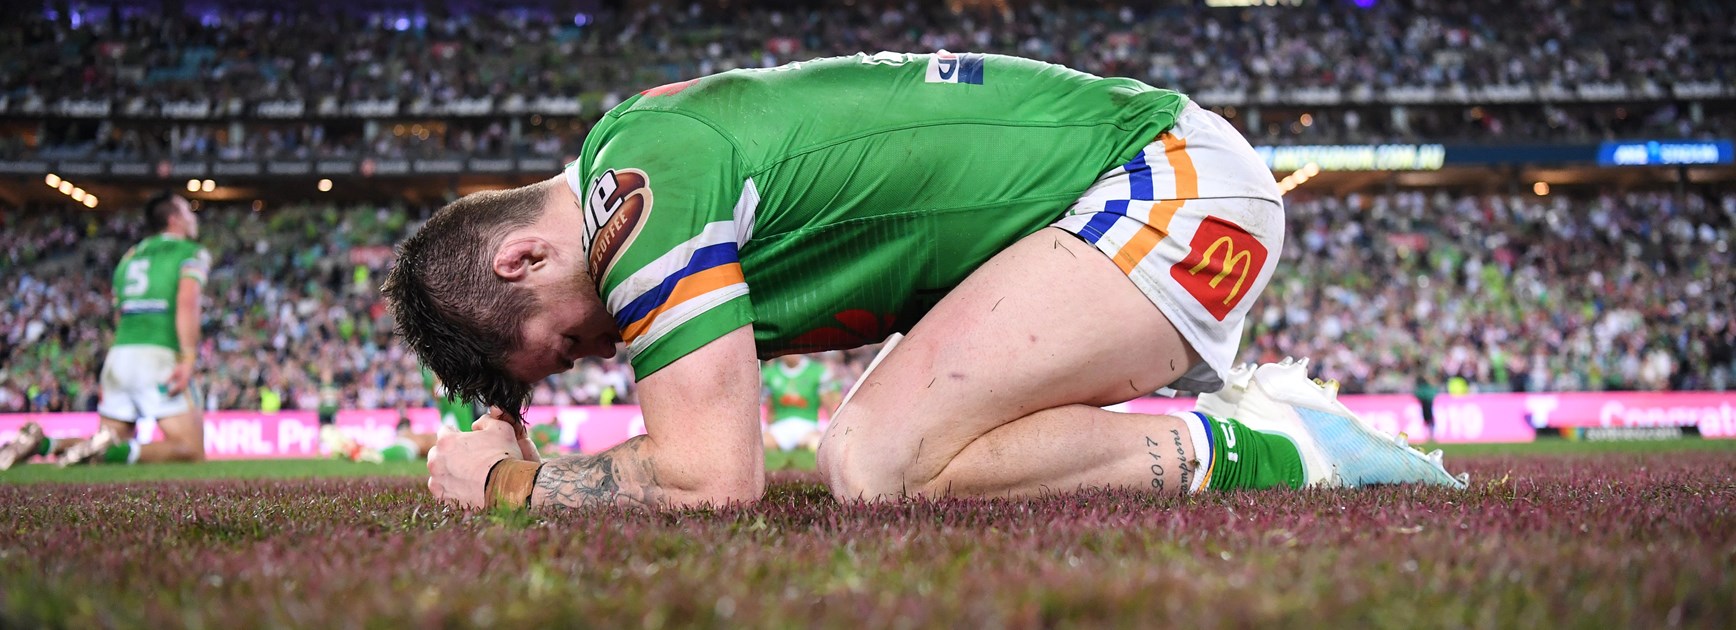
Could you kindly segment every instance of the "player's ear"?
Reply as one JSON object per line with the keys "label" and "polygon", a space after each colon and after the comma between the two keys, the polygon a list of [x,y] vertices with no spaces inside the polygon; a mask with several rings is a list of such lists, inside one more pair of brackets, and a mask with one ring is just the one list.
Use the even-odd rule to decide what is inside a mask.
{"label": "player's ear", "polygon": [[505,241],[497,251],[493,263],[493,269],[497,276],[509,282],[516,282],[526,279],[531,272],[547,264],[549,251],[549,244],[541,239],[535,238],[521,238]]}

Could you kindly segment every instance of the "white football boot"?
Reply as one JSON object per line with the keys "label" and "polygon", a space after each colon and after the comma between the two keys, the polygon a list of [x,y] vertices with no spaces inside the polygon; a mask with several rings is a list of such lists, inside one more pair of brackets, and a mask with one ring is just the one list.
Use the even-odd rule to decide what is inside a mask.
{"label": "white football boot", "polygon": [[1196,409],[1211,416],[1241,419],[1236,416],[1236,410],[1253,376],[1254,366],[1246,362],[1234,366],[1227,374],[1223,388],[1216,392],[1201,393],[1197,398]]}
{"label": "white football boot", "polygon": [[111,446],[119,442],[117,437],[108,427],[102,427],[91,438],[67,448],[60,458],[59,464],[62,468],[75,465],[99,461],[102,454]]}
{"label": "white football boot", "polygon": [[1468,474],[1453,476],[1444,469],[1441,451],[1425,454],[1409,446],[1403,436],[1386,436],[1366,425],[1336,399],[1338,383],[1309,380],[1305,361],[1259,365],[1241,399],[1234,417],[1251,428],[1270,432],[1275,427],[1289,428],[1284,433],[1294,438],[1303,457],[1308,485],[1339,487],[1416,483],[1464,489],[1468,484]]}
{"label": "white football boot", "polygon": [[1314,443],[1314,439],[1294,414],[1278,414],[1267,412],[1263,397],[1258,398],[1251,412],[1247,403],[1252,390],[1255,373],[1269,366],[1293,366],[1305,374],[1309,359],[1287,357],[1277,364],[1264,364],[1257,367],[1246,363],[1237,365],[1227,374],[1225,386],[1217,392],[1199,395],[1197,411],[1218,419],[1234,419],[1247,428],[1262,432],[1279,434],[1291,440],[1297,447],[1303,461],[1305,486],[1340,485],[1330,483],[1332,467]]}
{"label": "white football boot", "polygon": [[9,469],[19,462],[25,461],[35,455],[44,437],[44,431],[36,422],[29,422],[21,428],[13,441],[0,448],[0,471],[4,471]]}

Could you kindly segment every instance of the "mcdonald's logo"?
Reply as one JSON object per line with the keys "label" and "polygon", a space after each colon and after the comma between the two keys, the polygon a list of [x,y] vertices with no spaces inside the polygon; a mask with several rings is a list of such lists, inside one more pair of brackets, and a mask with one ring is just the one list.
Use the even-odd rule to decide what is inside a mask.
{"label": "mcdonald's logo", "polygon": [[1208,217],[1202,221],[1191,242],[1189,255],[1171,267],[1171,276],[1214,316],[1220,322],[1247,296],[1264,266],[1268,253],[1264,245],[1239,226],[1215,217]]}

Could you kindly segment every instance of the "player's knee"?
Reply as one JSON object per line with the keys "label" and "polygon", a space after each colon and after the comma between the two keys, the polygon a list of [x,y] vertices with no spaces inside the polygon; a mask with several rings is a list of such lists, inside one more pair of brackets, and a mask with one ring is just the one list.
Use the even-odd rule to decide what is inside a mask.
{"label": "player's knee", "polygon": [[857,498],[856,487],[859,477],[846,465],[849,457],[844,451],[843,441],[840,437],[822,440],[816,453],[816,466],[823,476],[828,488],[837,500],[845,501]]}
{"label": "player's knee", "polygon": [[174,461],[189,462],[202,462],[206,460],[206,454],[202,433],[184,434],[178,432],[164,436],[164,443],[170,447],[170,456]]}
{"label": "player's knee", "polygon": [[878,498],[881,493],[881,484],[875,482],[874,476],[871,472],[848,464],[846,458],[838,453],[841,449],[829,449],[823,446],[817,456],[817,462],[824,475],[828,488],[836,499],[840,501],[871,500]]}
{"label": "player's knee", "polygon": [[852,439],[848,435],[820,441],[816,461],[834,497],[841,501],[890,499],[904,496],[928,494],[929,485],[934,476],[923,473],[916,458],[897,455],[899,451],[909,450],[867,439]]}
{"label": "player's knee", "polygon": [[202,462],[206,460],[206,454],[202,440],[192,439],[183,439],[173,442],[175,459],[186,462]]}

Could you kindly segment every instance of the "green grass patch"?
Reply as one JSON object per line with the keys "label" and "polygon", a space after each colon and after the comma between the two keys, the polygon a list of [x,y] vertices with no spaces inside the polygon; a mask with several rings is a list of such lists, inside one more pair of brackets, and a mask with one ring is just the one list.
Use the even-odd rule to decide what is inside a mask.
{"label": "green grass patch", "polygon": [[[1529,456],[1518,450],[1448,461],[1474,479],[1469,490],[1388,486],[1353,490],[1220,492],[1178,498],[1133,490],[1060,492],[1020,500],[898,499],[870,504],[834,501],[813,472],[775,472],[764,499],[754,504],[653,513],[629,508],[467,512],[435,503],[414,471],[406,476],[74,485],[0,485],[0,628],[505,627],[890,627],[996,628],[1147,627],[1736,627],[1736,555],[1736,453],[1680,442],[1688,451],[1594,452],[1606,445],[1540,445],[1585,457]],[[264,462],[280,472],[309,472],[313,462]],[[391,468],[346,464],[337,471],[382,473]]]}
{"label": "green grass patch", "polygon": [[[425,477],[428,469],[423,461],[370,464],[328,459],[290,459],[286,460],[223,460],[195,464],[109,465],[89,465],[63,469],[50,464],[21,465],[0,474],[0,484],[71,483],[120,483],[196,479],[278,479],[366,477]],[[1530,443],[1508,444],[1419,444],[1424,451],[1442,448],[1448,457],[1482,456],[1557,456],[1686,452],[1719,452],[1736,453],[1736,440],[1683,439],[1662,441],[1590,442],[1546,438]],[[815,453],[799,450],[790,452],[766,451],[765,458],[768,471],[810,471],[816,469]]]}
{"label": "green grass patch", "polygon": [[64,468],[51,464],[35,464],[21,465],[0,474],[0,484],[71,483],[124,483],[148,481],[203,479],[276,479],[385,476],[392,477],[426,477],[427,465],[422,461],[379,464],[360,463],[329,459],[288,459],[284,460],[229,460],[198,463],[177,463],[134,465],[87,465]]}
{"label": "green grass patch", "polygon": [[[76,484],[206,479],[278,479],[366,477],[427,477],[427,466],[423,461],[370,464],[331,459],[282,459],[278,460],[225,460],[191,464],[185,463],[133,465],[85,465],[63,469],[51,464],[24,464],[0,474],[0,484],[71,483]],[[767,470],[815,470],[815,454],[808,451],[783,452],[770,450],[766,455]]]}

